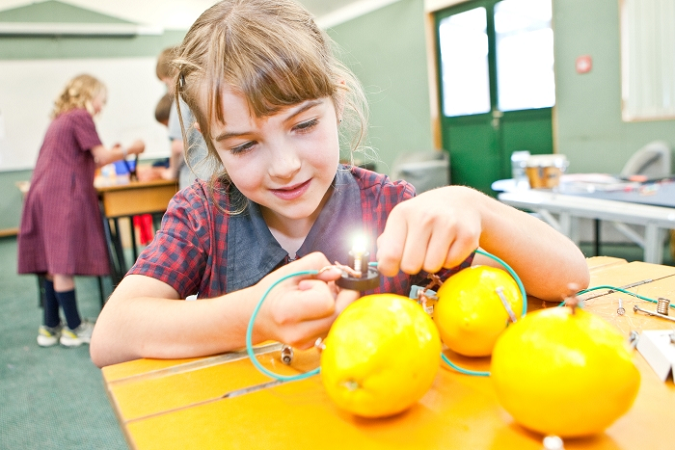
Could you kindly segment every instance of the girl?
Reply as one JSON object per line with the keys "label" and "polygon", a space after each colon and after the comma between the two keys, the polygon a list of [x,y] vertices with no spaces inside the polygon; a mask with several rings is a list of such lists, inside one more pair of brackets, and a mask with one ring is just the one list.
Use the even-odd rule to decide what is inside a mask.
{"label": "girl", "polygon": [[[177,92],[194,114],[211,156],[222,164],[222,170],[209,184],[199,181],[175,195],[163,220],[162,229],[112,295],[97,322],[90,350],[95,364],[102,366],[140,357],[179,358],[214,354],[244,347],[246,327],[254,307],[268,287],[283,276],[303,270],[319,270],[335,261],[346,262],[353,232],[368,236],[370,254],[376,256],[382,279],[379,291],[407,295],[411,283],[425,279],[422,271],[457,270],[469,264],[492,263],[472,254],[479,246],[507,261],[520,275],[530,295],[545,299],[559,299],[571,283],[585,287],[589,277],[584,257],[572,242],[540,221],[468,188],[452,185],[414,197],[413,187],[404,182],[391,182],[386,176],[339,164],[339,130],[346,131],[354,121],[361,126],[353,142],[356,146],[365,129],[362,92],[352,74],[334,59],[328,39],[304,9],[292,0],[223,0],[204,12],[187,34],[178,52]],[[341,272],[327,269],[317,276],[291,277],[271,290],[256,319],[252,341],[274,340],[302,348],[310,347],[318,337],[325,335],[337,315],[359,295],[334,285]],[[171,301],[198,293],[199,301]]]}
{"label": "girl", "polygon": [[[144,144],[139,140],[126,149],[116,146],[106,150],[98,137],[93,119],[102,109],[106,102],[106,88],[100,81],[89,75],[80,75],[70,81],[57,99],[52,114],[53,119],[46,133],[33,174],[23,210],[18,242],[18,273],[45,274],[44,324],[39,328],[37,340],[40,346],[51,346],[60,343],[66,346],[77,346],[89,342],[93,327],[90,322],[82,320],[78,312],[73,275],[97,276],[110,274],[106,246],[96,190],[93,185],[96,166],[101,166],[125,158],[127,154],[138,154],[144,151]],[[60,305],[66,319],[66,327],[62,326],[59,314]]]}

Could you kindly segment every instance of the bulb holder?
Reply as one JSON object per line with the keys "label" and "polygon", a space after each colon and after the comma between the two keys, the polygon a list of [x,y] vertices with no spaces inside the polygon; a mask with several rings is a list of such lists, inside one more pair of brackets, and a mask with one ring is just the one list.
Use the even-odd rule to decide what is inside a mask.
{"label": "bulb holder", "polygon": [[336,281],[336,284],[342,288],[357,291],[365,291],[377,288],[380,284],[379,272],[374,268],[367,266],[367,261],[366,263],[367,271],[363,272],[361,277],[353,277],[343,271],[341,278]]}

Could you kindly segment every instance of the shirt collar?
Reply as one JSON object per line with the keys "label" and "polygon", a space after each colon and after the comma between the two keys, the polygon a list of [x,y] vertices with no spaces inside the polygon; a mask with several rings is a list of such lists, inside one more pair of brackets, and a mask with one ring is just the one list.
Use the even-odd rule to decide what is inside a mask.
{"label": "shirt collar", "polygon": [[[227,255],[226,284],[228,293],[242,289],[255,284],[285,261],[288,254],[279,244],[271,233],[264,220],[259,205],[250,201],[245,213],[229,217],[227,240]],[[359,186],[348,168],[339,166],[332,186],[333,192],[323,208],[305,240],[298,251],[296,256],[301,257],[316,251],[323,253],[331,264],[337,261],[346,264],[353,234],[361,229],[362,216]]]}

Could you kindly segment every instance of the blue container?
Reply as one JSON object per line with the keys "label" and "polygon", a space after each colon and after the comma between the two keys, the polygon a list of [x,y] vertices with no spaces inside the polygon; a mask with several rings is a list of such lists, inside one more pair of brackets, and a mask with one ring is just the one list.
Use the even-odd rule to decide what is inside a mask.
{"label": "blue container", "polygon": [[123,175],[127,174],[131,171],[129,170],[134,170],[135,166],[135,161],[120,160],[113,163],[115,167],[115,173],[118,175]]}

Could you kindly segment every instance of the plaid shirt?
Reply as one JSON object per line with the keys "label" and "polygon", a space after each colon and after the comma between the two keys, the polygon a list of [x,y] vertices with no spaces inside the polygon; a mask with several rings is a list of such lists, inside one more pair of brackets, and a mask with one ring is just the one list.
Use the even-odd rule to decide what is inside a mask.
{"label": "plaid shirt", "polygon": [[[162,222],[162,227],[151,244],[144,251],[128,273],[153,277],[170,285],[183,297],[198,293],[200,298],[210,298],[251,286],[277,268],[289,262],[288,254],[278,243],[267,227],[257,204],[250,202],[244,213],[230,216],[222,211],[231,209],[230,197],[224,190],[210,191],[204,182],[198,181],[179,192],[172,200]],[[383,232],[388,215],[396,204],[415,196],[414,188],[404,181],[392,182],[386,176],[362,169],[341,166],[336,175],[333,185],[334,192],[324,206],[305,241],[297,253],[298,258],[315,251],[320,251],[331,261],[345,263],[353,241],[354,233],[360,230],[366,237],[372,261],[376,253],[376,239]],[[407,295],[412,284],[427,284],[425,273],[413,277],[400,273],[394,277],[381,277],[380,288],[365,293],[386,292]],[[458,267],[438,274],[443,278],[471,264],[473,254]]]}

